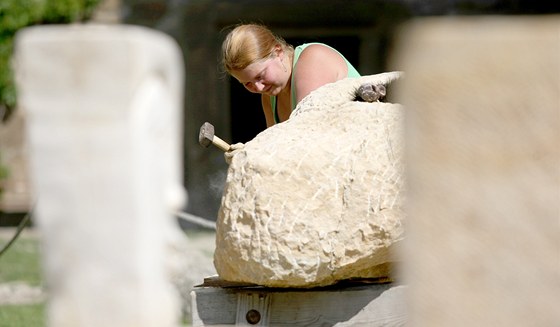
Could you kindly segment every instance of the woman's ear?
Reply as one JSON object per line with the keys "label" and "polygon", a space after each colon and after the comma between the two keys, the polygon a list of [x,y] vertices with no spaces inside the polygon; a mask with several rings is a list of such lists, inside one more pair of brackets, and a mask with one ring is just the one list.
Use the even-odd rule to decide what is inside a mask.
{"label": "woman's ear", "polygon": [[282,46],[279,44],[277,44],[274,49],[274,53],[281,59],[283,59],[284,54],[284,50]]}

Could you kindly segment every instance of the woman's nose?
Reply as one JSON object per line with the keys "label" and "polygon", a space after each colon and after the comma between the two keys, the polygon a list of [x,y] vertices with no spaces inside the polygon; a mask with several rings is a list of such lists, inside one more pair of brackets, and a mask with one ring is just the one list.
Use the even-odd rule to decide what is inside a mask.
{"label": "woman's nose", "polygon": [[256,82],[254,85],[256,90],[258,91],[256,92],[260,92],[265,89],[265,87],[263,83],[261,82]]}

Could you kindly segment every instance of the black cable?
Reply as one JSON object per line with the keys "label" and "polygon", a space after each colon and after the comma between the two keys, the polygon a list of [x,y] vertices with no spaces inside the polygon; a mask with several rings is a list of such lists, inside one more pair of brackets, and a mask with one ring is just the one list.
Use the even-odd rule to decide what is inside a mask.
{"label": "black cable", "polygon": [[17,239],[23,230],[24,228],[28,223],[31,217],[33,211],[29,211],[20,222],[17,228],[16,232],[9,242],[0,250],[0,257],[6,252]]}

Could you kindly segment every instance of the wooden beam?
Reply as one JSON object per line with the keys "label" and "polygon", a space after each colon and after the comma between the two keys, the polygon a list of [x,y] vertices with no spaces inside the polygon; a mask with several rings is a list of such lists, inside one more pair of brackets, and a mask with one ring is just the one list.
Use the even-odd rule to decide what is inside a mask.
{"label": "wooden beam", "polygon": [[[386,283],[382,284],[365,284],[343,287],[331,287],[308,289],[275,289],[251,286],[243,287],[211,287],[203,286],[195,287],[191,293],[192,299],[192,323],[193,327],[216,325],[296,326],[353,326],[360,325],[373,327],[378,326],[401,326],[405,324],[407,317],[404,298],[406,290],[406,286],[395,283]],[[254,318],[256,315],[260,320]]]}

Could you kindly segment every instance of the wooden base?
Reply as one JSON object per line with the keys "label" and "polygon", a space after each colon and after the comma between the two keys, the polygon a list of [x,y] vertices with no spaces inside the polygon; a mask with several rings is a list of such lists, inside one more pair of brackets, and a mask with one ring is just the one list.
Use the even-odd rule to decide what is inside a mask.
{"label": "wooden base", "polygon": [[233,284],[214,280],[206,280],[204,284],[195,287],[191,293],[192,299],[192,326],[230,326],[234,325],[277,326],[404,326],[406,322],[405,296],[406,286],[390,282],[384,283],[375,283],[360,281],[347,282],[329,287],[306,289],[291,289],[269,288],[252,285]]}

